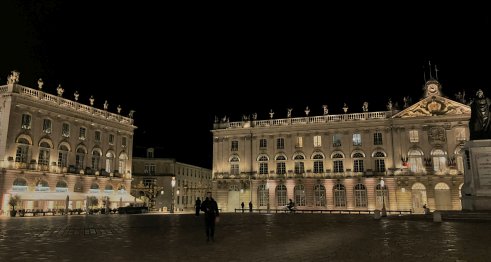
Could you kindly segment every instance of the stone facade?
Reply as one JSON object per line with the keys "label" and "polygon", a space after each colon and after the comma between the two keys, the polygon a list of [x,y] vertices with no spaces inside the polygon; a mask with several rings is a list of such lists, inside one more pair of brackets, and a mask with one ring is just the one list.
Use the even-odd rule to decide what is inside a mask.
{"label": "stone facade", "polygon": [[[176,211],[187,210],[193,210],[197,196],[202,200],[207,191],[211,191],[211,170],[196,166],[178,162],[174,159],[168,158],[158,158],[154,157],[153,148],[147,149],[147,157],[133,157],[133,181],[131,194],[137,196],[146,203],[152,209],[166,212],[170,210],[173,198]],[[175,179],[175,185],[173,189],[171,183],[173,176]]]}
{"label": "stone facade", "polygon": [[[8,202],[11,195],[18,195],[21,200],[16,209],[63,209],[67,207],[71,209],[86,208],[88,196],[96,196],[99,200],[98,206],[102,206],[103,200],[109,199],[109,207],[114,208],[126,202],[133,202],[134,198],[129,195],[132,176],[132,153],[134,125],[133,119],[63,98],[63,89],[58,86],[58,97],[42,91],[42,79],[37,90],[20,85],[17,81],[9,81],[8,85],[0,86],[0,165],[2,169],[0,176],[0,184],[1,210],[9,210]],[[78,100],[78,92],[75,98]]]}
{"label": "stone facade", "polygon": [[395,210],[422,212],[424,204],[432,210],[461,210],[460,189],[463,183],[463,169],[462,147],[469,138],[468,124],[470,116],[469,106],[449,99],[441,95],[441,85],[434,78],[426,83],[424,97],[413,105],[406,103],[404,109],[399,110],[388,103],[388,111],[370,112],[364,109],[362,113],[348,113],[330,116],[325,110],[323,116],[310,116],[281,119],[274,119],[272,110],[268,121],[245,118],[240,122],[230,122],[226,117],[215,121],[213,133],[213,191],[220,208],[230,211],[240,207],[240,203],[252,201],[254,208],[282,209],[291,198],[298,209],[353,210],[370,210],[381,209],[384,203],[388,211]]}

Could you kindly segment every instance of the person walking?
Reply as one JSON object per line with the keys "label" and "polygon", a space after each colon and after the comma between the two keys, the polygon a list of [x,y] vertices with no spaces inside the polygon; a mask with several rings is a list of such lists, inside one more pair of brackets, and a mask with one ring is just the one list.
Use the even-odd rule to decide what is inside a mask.
{"label": "person walking", "polygon": [[241,203],[242,213],[244,213],[244,205],[245,207],[244,202]]}
{"label": "person walking", "polygon": [[201,203],[201,210],[206,213],[205,214],[205,227],[207,240],[205,241],[209,242],[211,237],[212,242],[213,240],[214,242],[215,222],[218,220],[219,214],[218,206],[216,201],[212,198],[212,194],[211,192],[207,192],[207,196],[205,200]]}
{"label": "person walking", "polygon": [[253,206],[252,201],[250,201],[249,204],[249,211],[252,212]]}
{"label": "person walking", "polygon": [[198,197],[195,203],[195,209],[196,213],[195,216],[199,216],[199,214],[201,207],[201,201],[199,197]]}

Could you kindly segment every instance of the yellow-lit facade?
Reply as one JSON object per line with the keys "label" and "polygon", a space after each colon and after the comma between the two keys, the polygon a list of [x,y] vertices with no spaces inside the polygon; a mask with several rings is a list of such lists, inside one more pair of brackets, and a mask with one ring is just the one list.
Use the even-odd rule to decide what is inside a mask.
{"label": "yellow-lit facade", "polygon": [[[407,104],[401,111],[388,104],[388,111],[352,113],[348,112],[337,115],[326,114],[319,116],[308,116],[307,108],[304,117],[276,119],[258,120],[254,117],[238,122],[229,122],[226,118],[215,122],[213,131],[213,191],[220,208],[225,211],[234,211],[243,201],[246,207],[251,200],[254,209],[281,209],[292,199],[297,209],[342,210],[381,210],[384,203],[388,211],[410,211],[422,214],[424,205],[433,210],[461,210],[460,192],[463,182],[463,168],[462,147],[469,138],[468,122],[470,117],[470,107],[442,96],[440,83],[433,79],[426,83],[423,98],[415,104]],[[385,186],[381,186],[382,179]]]}

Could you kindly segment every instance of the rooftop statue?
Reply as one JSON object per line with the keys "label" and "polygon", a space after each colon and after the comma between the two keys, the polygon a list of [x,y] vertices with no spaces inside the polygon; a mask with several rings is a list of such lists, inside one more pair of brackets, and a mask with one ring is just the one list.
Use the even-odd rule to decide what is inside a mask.
{"label": "rooftop statue", "polygon": [[363,112],[368,112],[368,102],[365,101],[363,104],[362,108]]}
{"label": "rooftop statue", "polygon": [[305,110],[304,111],[307,117],[309,115],[310,111],[309,107],[307,106]]}
{"label": "rooftop statue", "polygon": [[392,102],[390,97],[387,104],[387,110],[390,111],[392,110]]}
{"label": "rooftop statue", "polygon": [[322,107],[323,109],[323,113],[324,115],[328,115],[328,106],[327,105],[323,105]]}
{"label": "rooftop statue", "polygon": [[120,114],[122,109],[121,105],[118,105],[117,110],[118,114]]}
{"label": "rooftop statue", "polygon": [[491,118],[490,113],[491,99],[485,97],[483,92],[480,88],[476,93],[476,97],[472,101],[470,105],[471,109],[471,118],[469,123],[470,137],[471,140],[487,139],[491,139],[491,135],[490,124]]}
{"label": "rooftop statue", "polygon": [[78,91],[75,91],[74,96],[75,101],[78,101],[79,95]]}
{"label": "rooftop statue", "polygon": [[103,105],[104,109],[104,110],[108,110],[108,102],[106,99]]}
{"label": "rooftop statue", "polygon": [[42,79],[43,78],[39,78],[37,84],[38,82],[38,89],[41,90],[42,90],[43,85],[44,83]]}
{"label": "rooftop statue", "polygon": [[58,97],[59,95],[61,98],[62,94],[63,96],[64,90],[61,86],[61,84],[59,84],[59,85],[56,90],[57,90]]}
{"label": "rooftop statue", "polygon": [[287,111],[287,118],[291,118],[292,114],[292,110],[294,110],[292,108],[288,108]]}
{"label": "rooftop statue", "polygon": [[20,73],[19,72],[14,70],[15,71],[11,71],[11,76],[10,74],[7,78],[7,84],[15,84],[19,82]]}
{"label": "rooftop statue", "polygon": [[271,108],[269,113],[271,120],[274,116],[274,113],[272,109]]}
{"label": "rooftop statue", "polygon": [[346,103],[344,103],[343,108],[342,108],[345,114],[346,112],[347,114],[348,109],[349,109]]}
{"label": "rooftop statue", "polygon": [[95,100],[93,96],[91,95],[90,99],[89,97],[90,105],[93,106],[95,101]]}

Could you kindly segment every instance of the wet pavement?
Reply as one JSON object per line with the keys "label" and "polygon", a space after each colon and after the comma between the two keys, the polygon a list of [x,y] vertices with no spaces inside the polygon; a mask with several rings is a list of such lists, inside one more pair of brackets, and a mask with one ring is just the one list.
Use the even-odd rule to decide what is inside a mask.
{"label": "wet pavement", "polygon": [[232,214],[223,213],[216,230],[215,242],[206,242],[203,216],[197,217],[191,214],[168,215],[156,214],[134,215],[111,215],[32,217],[17,218],[0,217],[0,261],[219,261],[313,261],[319,259],[330,261],[491,261],[491,221],[455,221],[436,223],[426,217],[390,217],[377,220],[367,215],[287,214],[260,214],[256,213]]}

